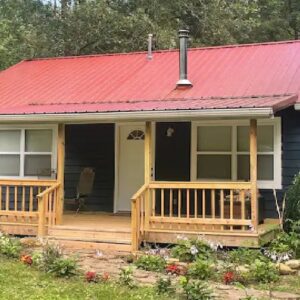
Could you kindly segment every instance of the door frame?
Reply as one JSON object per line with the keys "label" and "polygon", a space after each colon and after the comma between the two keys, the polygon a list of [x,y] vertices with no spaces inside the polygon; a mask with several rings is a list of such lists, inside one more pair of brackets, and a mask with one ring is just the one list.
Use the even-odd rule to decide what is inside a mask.
{"label": "door frame", "polygon": [[[132,125],[145,125],[145,122],[117,122],[119,123],[115,123],[115,171],[114,188],[113,209],[113,213],[117,213],[118,212],[119,188],[119,180],[120,182],[119,174],[119,170],[120,148],[120,128],[121,126]],[[155,122],[152,122],[151,126],[152,128],[152,150],[153,172],[153,178],[155,178],[154,162],[155,156]]]}

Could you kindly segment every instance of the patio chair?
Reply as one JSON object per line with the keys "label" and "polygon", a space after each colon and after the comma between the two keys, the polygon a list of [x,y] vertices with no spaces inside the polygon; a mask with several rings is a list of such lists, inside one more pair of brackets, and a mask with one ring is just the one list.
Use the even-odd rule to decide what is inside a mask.
{"label": "patio chair", "polygon": [[93,169],[94,168],[86,167],[81,172],[78,183],[77,188],[77,194],[75,199],[75,203],[76,203],[78,207],[77,206],[76,215],[85,205],[85,200],[92,192],[94,183],[95,173]]}

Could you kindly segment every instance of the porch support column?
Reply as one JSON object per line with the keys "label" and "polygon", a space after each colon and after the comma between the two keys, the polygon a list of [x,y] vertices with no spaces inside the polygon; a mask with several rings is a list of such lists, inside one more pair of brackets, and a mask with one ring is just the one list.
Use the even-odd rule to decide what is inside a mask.
{"label": "porch support column", "polygon": [[[145,167],[144,184],[149,185],[149,184],[152,179],[152,125],[150,121],[146,122],[145,135]],[[144,228],[146,232],[149,229],[151,204],[153,200],[152,198],[151,200],[150,190],[148,187],[145,192],[145,219]]]}
{"label": "porch support column", "polygon": [[145,135],[145,168],[144,173],[145,171],[144,179],[144,183],[147,184],[152,180],[152,131],[151,122],[147,121],[149,122],[146,122]]}
{"label": "porch support column", "polygon": [[59,184],[60,182],[60,187],[58,195],[58,201],[57,220],[57,224],[61,224],[62,223],[62,219],[64,204],[64,176],[65,154],[65,125],[63,124],[59,124],[58,129],[57,150],[57,180]]}
{"label": "porch support column", "polygon": [[251,217],[253,226],[255,231],[257,231],[258,225],[258,201],[257,196],[258,198],[257,191],[257,120],[255,119],[251,119],[250,122],[250,170],[251,192]]}

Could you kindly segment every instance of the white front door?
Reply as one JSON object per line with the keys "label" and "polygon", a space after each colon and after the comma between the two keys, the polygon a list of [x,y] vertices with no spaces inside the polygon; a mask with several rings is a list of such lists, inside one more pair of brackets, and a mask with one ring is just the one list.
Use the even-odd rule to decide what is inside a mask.
{"label": "white front door", "polygon": [[144,140],[145,124],[134,124],[130,125],[119,125],[119,145],[118,178],[117,211],[131,211],[131,198],[134,194],[144,183]]}

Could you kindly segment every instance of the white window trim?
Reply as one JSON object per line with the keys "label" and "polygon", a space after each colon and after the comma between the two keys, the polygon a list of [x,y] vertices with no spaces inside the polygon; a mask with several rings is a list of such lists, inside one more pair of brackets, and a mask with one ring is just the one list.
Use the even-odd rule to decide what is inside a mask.
{"label": "white window trim", "polygon": [[[47,179],[56,178],[57,170],[57,143],[58,125],[46,124],[23,124],[19,125],[4,125],[0,126],[0,130],[21,130],[20,147],[20,152],[0,152],[0,154],[15,154],[20,155],[20,171],[19,176],[1,176],[0,174],[0,179]],[[52,130],[52,152],[25,152],[25,130],[32,130],[37,129]],[[24,162],[25,155],[31,155],[29,154],[40,155],[51,155],[51,168],[54,172],[50,177],[42,176],[44,177],[34,176],[25,176],[24,173],[25,160]]]}
{"label": "white window trim", "polygon": [[[276,117],[272,119],[258,119],[258,125],[273,125],[274,131],[274,152],[271,153],[274,154],[274,180],[269,181],[265,180],[258,180],[258,188],[263,189],[282,189],[282,168],[281,151],[282,147],[281,134],[281,117]],[[191,139],[191,172],[190,176],[192,181],[202,181],[197,178],[197,126],[232,126],[234,129],[238,126],[249,125],[251,121],[247,120],[208,120],[206,121],[196,121],[192,122]],[[232,135],[232,150],[223,154],[232,154],[232,179],[233,181],[237,180],[237,153],[239,153],[234,145],[236,145],[237,134],[237,130],[233,130]],[[218,152],[218,154],[222,154],[224,152]],[[268,152],[264,152],[263,154],[268,154]],[[211,154],[212,152],[208,152]]]}

